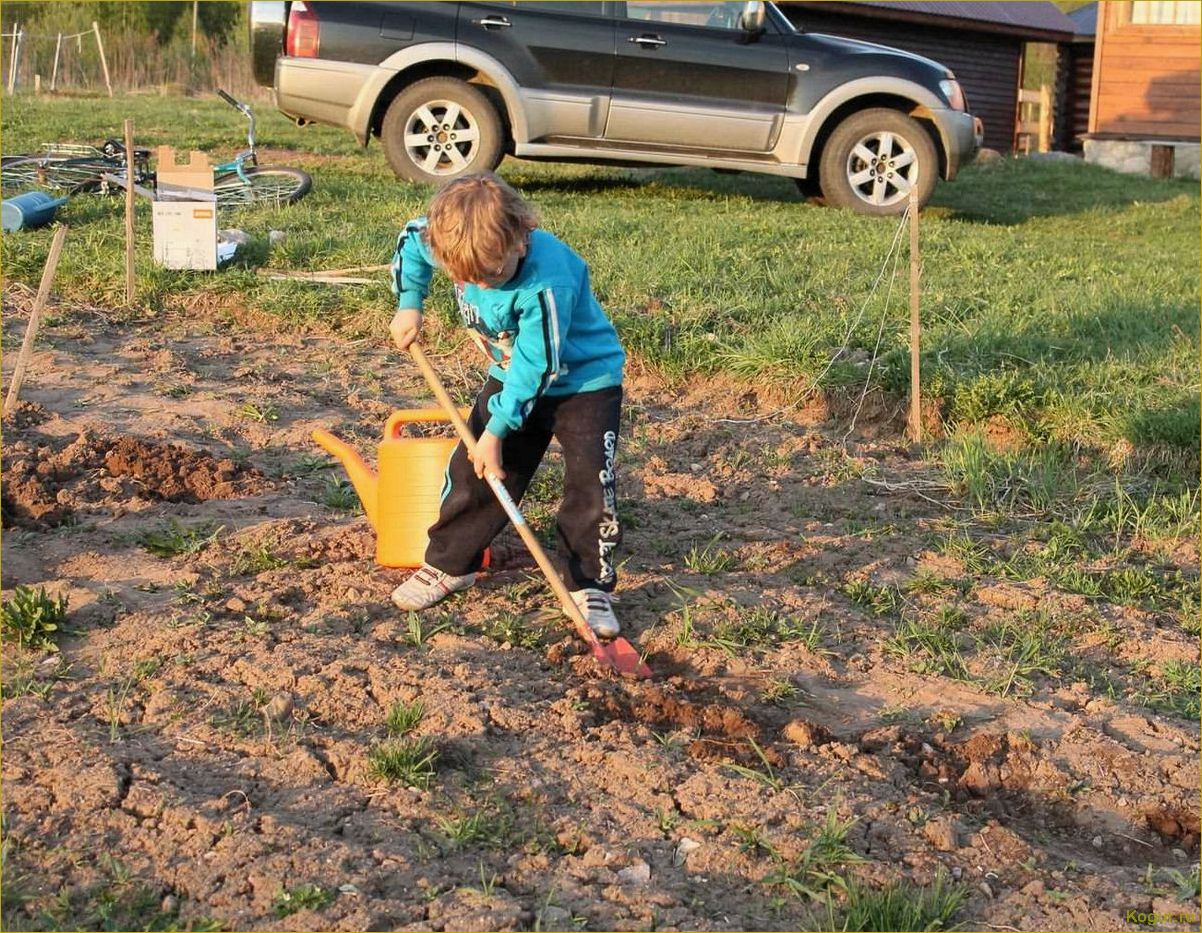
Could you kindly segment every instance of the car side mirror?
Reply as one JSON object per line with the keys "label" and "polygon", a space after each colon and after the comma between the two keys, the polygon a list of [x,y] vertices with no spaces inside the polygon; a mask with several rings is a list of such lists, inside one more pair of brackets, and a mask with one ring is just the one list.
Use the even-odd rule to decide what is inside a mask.
{"label": "car side mirror", "polygon": [[742,42],[754,42],[765,30],[766,10],[765,3],[760,0],[749,0],[744,5],[739,17],[739,26],[742,31]]}

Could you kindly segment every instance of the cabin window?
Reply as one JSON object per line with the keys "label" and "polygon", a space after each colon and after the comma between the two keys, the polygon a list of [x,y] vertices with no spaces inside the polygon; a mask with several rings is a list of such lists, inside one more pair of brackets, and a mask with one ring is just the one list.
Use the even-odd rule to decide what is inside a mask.
{"label": "cabin window", "polygon": [[1192,0],[1134,0],[1129,6],[1130,25],[1153,26],[1180,26],[1197,25],[1202,22],[1202,5]]}

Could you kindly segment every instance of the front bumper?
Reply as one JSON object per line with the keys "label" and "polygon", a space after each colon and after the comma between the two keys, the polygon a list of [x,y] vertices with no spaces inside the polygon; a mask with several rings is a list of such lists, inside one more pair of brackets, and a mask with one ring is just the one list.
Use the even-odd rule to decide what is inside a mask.
{"label": "front bumper", "polygon": [[950,110],[933,110],[931,115],[941,138],[946,158],[943,175],[944,180],[953,180],[960,169],[975,158],[983,143],[983,124],[980,119],[967,112]]}

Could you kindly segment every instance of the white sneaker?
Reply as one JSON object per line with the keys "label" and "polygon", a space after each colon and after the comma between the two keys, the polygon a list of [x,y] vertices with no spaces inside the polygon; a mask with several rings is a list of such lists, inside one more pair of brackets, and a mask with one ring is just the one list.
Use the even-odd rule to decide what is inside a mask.
{"label": "white sneaker", "polygon": [[452,594],[471,587],[477,578],[475,573],[459,576],[449,575],[425,563],[394,590],[391,596],[393,603],[402,611],[419,611],[433,606]]}
{"label": "white sneaker", "polygon": [[612,638],[620,632],[620,625],[613,611],[610,594],[595,588],[587,588],[571,592],[570,596],[581,611],[593,632],[600,638]]}

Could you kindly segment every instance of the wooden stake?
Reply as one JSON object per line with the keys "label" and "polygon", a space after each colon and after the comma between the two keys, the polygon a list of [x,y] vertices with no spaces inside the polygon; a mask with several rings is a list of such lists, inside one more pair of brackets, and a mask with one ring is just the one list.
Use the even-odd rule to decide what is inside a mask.
{"label": "wooden stake", "polygon": [[124,139],[126,158],[126,177],[128,181],[126,187],[125,210],[126,260],[126,306],[133,306],[135,294],[135,277],[134,264],[135,252],[134,229],[134,199],[135,195],[134,170],[133,126],[131,118],[125,118],[124,123]]}
{"label": "wooden stake", "polygon": [[10,55],[10,73],[8,81],[7,89],[10,95],[14,91],[17,72],[19,53],[19,42],[21,31],[20,26],[14,26],[13,38]]}
{"label": "wooden stake", "polygon": [[58,32],[56,39],[56,44],[55,53],[52,71],[50,91],[53,93],[56,89],[62,39],[62,33]]}
{"label": "wooden stake", "polygon": [[36,335],[42,311],[47,301],[68,228],[66,225],[58,225],[44,269],[41,281],[11,380],[9,390],[4,402],[2,412],[4,416],[8,416],[16,406],[20,389]]}
{"label": "wooden stake", "polygon": [[920,268],[918,218],[919,211],[917,185],[912,185],[910,189],[909,204],[910,218],[910,345],[911,367],[911,398],[909,422],[911,440],[918,444],[922,439],[920,381],[920,347],[919,290]]}
{"label": "wooden stake", "polygon": [[92,24],[97,43],[106,86],[109,96],[113,98],[113,93],[107,61],[105,54],[100,30],[97,22],[94,20]]}
{"label": "wooden stake", "polygon": [[1040,111],[1038,145],[1038,152],[1048,152],[1051,148],[1051,137],[1053,120],[1052,107],[1052,97],[1050,88],[1046,83],[1041,85],[1039,93],[1040,97]]}

